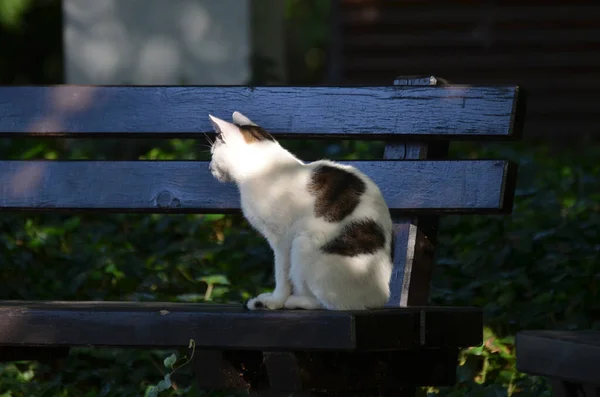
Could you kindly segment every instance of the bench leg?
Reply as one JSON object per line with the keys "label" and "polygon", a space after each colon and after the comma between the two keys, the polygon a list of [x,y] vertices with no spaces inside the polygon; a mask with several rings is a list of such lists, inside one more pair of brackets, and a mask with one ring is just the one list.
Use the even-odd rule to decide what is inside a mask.
{"label": "bench leg", "polygon": [[197,349],[194,354],[193,365],[197,383],[200,389],[205,390],[249,390],[251,387],[263,389],[267,387],[267,381],[266,374],[262,361],[262,353],[250,351],[222,351]]}
{"label": "bench leg", "polygon": [[[417,391],[415,387],[396,388],[392,390],[381,390],[373,388],[373,383],[357,385],[360,390],[354,391],[350,390],[328,391],[319,392],[315,391],[307,392],[302,390],[304,385],[318,390],[331,381],[334,381],[335,374],[329,375],[327,370],[333,362],[340,363],[334,356],[333,360],[318,355],[299,355],[288,352],[263,352],[263,359],[269,379],[269,387],[274,390],[263,396],[268,397],[274,396],[313,397],[414,397]],[[321,361],[323,358],[330,363],[322,367],[318,366],[319,370],[315,372],[313,367],[312,372],[310,361]],[[304,381],[311,381],[307,377],[307,371],[313,373],[312,381],[316,381],[311,385],[303,384],[302,372],[304,376]],[[338,379],[337,385],[338,389],[341,384]],[[263,397],[262,393],[254,395]],[[347,372],[346,376],[353,376]]]}
{"label": "bench leg", "polygon": [[[193,366],[199,388],[203,390],[245,390],[257,397],[307,397],[311,396],[320,397],[413,397],[422,394],[420,389],[404,384],[415,382],[427,384],[429,378],[425,377],[418,378],[415,368],[420,372],[434,373],[436,377],[430,379],[439,385],[452,384],[454,373],[450,374],[448,369],[450,364],[455,368],[457,356],[456,349],[444,350],[432,352],[412,352],[408,355],[404,352],[357,353],[287,352],[223,351],[198,349],[195,354]],[[415,361],[410,359],[416,355],[428,363],[426,366],[416,366]],[[411,377],[402,380],[395,374],[410,371]],[[406,366],[409,361],[413,367]],[[432,368],[431,363],[436,363]]]}
{"label": "bench leg", "polygon": [[332,392],[309,392],[305,391],[301,392],[286,392],[273,390],[263,391],[251,391],[249,396],[256,397],[415,397],[416,393],[415,388],[407,388],[407,390],[402,392],[395,391],[388,393],[375,390],[371,391],[353,392],[344,391]]}
{"label": "bench leg", "polygon": [[287,392],[272,390],[266,390],[254,391],[250,390],[249,396],[254,397],[311,397],[315,395],[308,392]]}
{"label": "bench leg", "polygon": [[556,379],[552,379],[551,383],[553,395],[557,397],[600,397],[600,386],[596,385],[587,384],[583,384],[562,380]]}
{"label": "bench leg", "polygon": [[317,397],[383,397],[416,397],[416,388],[410,387],[403,391],[394,390],[389,392],[376,390],[356,392],[346,392],[342,391],[338,392],[332,392],[314,393],[313,395]]}

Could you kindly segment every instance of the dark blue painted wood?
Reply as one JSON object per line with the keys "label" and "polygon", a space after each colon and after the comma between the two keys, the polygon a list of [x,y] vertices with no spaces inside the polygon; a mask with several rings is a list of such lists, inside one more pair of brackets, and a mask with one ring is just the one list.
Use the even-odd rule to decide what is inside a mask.
{"label": "dark blue painted wood", "polygon": [[480,87],[458,86],[434,87],[409,86],[369,87],[220,87],[42,86],[26,87],[0,86],[0,136],[46,135],[57,136],[101,136],[117,134],[123,136],[197,137],[200,132],[213,132],[207,117],[209,113],[227,120],[236,109],[274,133],[287,137],[341,137],[358,138],[364,135],[381,134],[380,139],[393,136],[418,136],[451,138],[506,137],[519,134],[513,128],[514,120],[518,120],[516,103],[518,95],[517,87]]}
{"label": "dark blue painted wood", "polygon": [[[239,196],[234,184],[220,184],[209,172],[207,162],[157,161],[114,162],[91,161],[1,161],[0,166],[0,210],[30,210],[47,211],[51,209],[76,210],[105,210],[129,212],[229,212],[239,209]],[[365,161],[345,162],[357,167],[371,177],[380,188],[390,208],[405,211],[484,213],[511,212],[505,205],[505,198],[514,194],[514,176],[510,171],[512,165],[505,161],[488,160],[482,161]]]}
{"label": "dark blue painted wood", "polygon": [[517,333],[516,339],[517,367],[519,371],[531,374],[548,377],[552,379],[570,381],[576,383],[594,385],[600,388],[600,330],[592,330],[569,331],[561,330],[527,330]]}
{"label": "dark blue painted wood", "polygon": [[[387,303],[389,307],[424,305],[428,305],[433,263],[433,254],[436,245],[437,223],[437,216],[418,216],[401,214],[393,216],[393,269],[390,281],[390,296]],[[423,142],[405,142],[401,144],[394,142],[387,142],[384,152],[384,159],[409,160],[440,160],[446,158],[449,146],[449,141]],[[405,76],[398,76],[394,82],[395,85],[433,85],[444,84],[442,79],[432,76],[427,77]]]}

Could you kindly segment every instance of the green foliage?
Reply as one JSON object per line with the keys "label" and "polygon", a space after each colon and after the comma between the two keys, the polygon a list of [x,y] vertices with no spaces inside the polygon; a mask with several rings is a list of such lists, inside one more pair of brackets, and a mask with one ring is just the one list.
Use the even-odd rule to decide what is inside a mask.
{"label": "green foliage", "polygon": [[[171,376],[179,369],[188,364],[193,358],[195,350],[195,342],[192,338],[190,340],[188,348],[192,350],[189,359],[187,355],[183,357],[178,360],[176,355],[177,354],[173,353],[163,360],[163,366],[171,370],[171,372],[165,374],[163,378],[157,385],[153,386],[148,386],[145,393],[145,397],[158,397],[161,392],[166,391],[172,388],[173,384],[171,380]],[[176,364],[180,361],[183,361],[178,365]]]}
{"label": "green foliage", "polygon": [[469,158],[509,158],[519,163],[520,167],[513,215],[508,217],[496,216],[450,216],[442,220],[434,278],[432,303],[444,305],[470,305],[483,307],[486,327],[483,346],[464,351],[459,372],[459,382],[455,387],[443,390],[443,394],[486,396],[512,395],[529,396],[550,395],[544,379],[517,373],[515,366],[514,334],[521,329],[600,329],[600,321],[590,313],[599,310],[599,294],[600,270],[596,263],[600,250],[600,199],[600,167],[597,162],[600,148],[590,147],[567,150],[532,144],[511,144],[478,147],[464,144],[454,146],[454,155],[467,153]]}
{"label": "green foliage", "polygon": [[61,0],[0,0],[0,7],[0,69],[0,84],[55,84],[61,82],[63,73],[62,40],[62,15]]}
{"label": "green foliage", "polygon": [[5,26],[9,28],[14,28],[19,26],[21,22],[24,13],[26,12],[30,5],[31,0],[3,0],[0,4],[0,23]]}
{"label": "green foliage", "polygon": [[288,78],[294,84],[312,84],[323,81],[327,68],[327,54],[330,41],[331,19],[331,2],[319,0],[286,0],[286,41]]}
{"label": "green foliage", "polygon": [[[514,336],[519,329],[544,328],[559,329],[600,328],[598,318],[600,273],[594,263],[600,252],[600,168],[598,161],[600,149],[592,147],[563,150],[530,143],[477,146],[463,143],[452,146],[453,157],[484,158],[510,158],[521,164],[513,216],[448,216],[441,223],[431,300],[433,304],[480,306],[485,314],[484,345],[462,351],[456,386],[428,391],[445,396],[550,396],[545,380],[516,372]],[[272,252],[240,216],[206,215],[62,215],[2,214],[0,221],[0,299],[39,299],[215,302],[242,301],[272,285]],[[160,396],[204,395],[196,388],[190,368],[176,365],[177,352],[73,348],[62,369],[35,362],[0,363],[0,397],[88,397],[145,396],[155,387],[164,389]],[[0,0],[0,51],[10,56],[0,59],[0,84],[56,84],[62,80],[61,9],[60,0]],[[208,159],[205,144],[191,140],[172,140],[166,143],[149,140],[15,140],[0,140],[0,158],[7,159]],[[314,84],[322,82],[328,45],[329,3],[321,0],[286,0],[287,41],[290,84]],[[326,157],[336,159],[374,158],[381,155],[382,143],[368,144],[358,141],[283,142],[304,160]],[[252,61],[257,68],[255,80],[272,79],[270,61],[259,57]]]}
{"label": "green foliage", "polygon": [[[514,334],[520,329],[535,328],[571,329],[600,327],[589,313],[599,309],[598,286],[600,275],[594,261],[599,254],[600,166],[596,165],[600,150],[592,148],[574,153],[533,145],[504,144],[481,147],[462,143],[452,147],[453,158],[509,158],[521,163],[513,216],[450,216],[442,219],[432,291],[433,304],[481,306],[485,314],[485,344],[462,351],[456,387],[429,390],[433,393],[451,396],[527,396],[550,395],[545,380],[520,373],[515,368]],[[208,215],[56,215],[4,214],[0,220],[0,257],[1,299],[133,300],[137,301],[240,302],[272,285],[272,254],[268,246],[240,216]],[[34,362],[9,363],[0,366],[0,393],[15,396],[144,396],[153,385],[166,387],[160,395],[199,395],[188,367],[171,374],[160,369],[174,367],[172,352],[78,348],[74,349],[60,372]],[[89,142],[68,143],[62,140],[3,142],[0,146],[0,157],[44,158],[50,152],[56,158],[106,158],[111,150]],[[382,145],[354,141],[332,142],[283,142],[304,158],[330,157],[334,159],[371,158],[381,155]],[[199,142],[174,140],[135,156],[152,159],[195,159],[204,157]]]}
{"label": "green foliage", "polygon": [[[0,299],[110,300],[212,302],[243,301],[272,285],[272,254],[266,242],[256,234],[240,216],[208,215],[132,215],[4,214],[0,219],[0,277],[3,281]],[[127,396],[144,395],[153,384],[160,388],[172,383],[161,395],[195,395],[194,382],[189,371],[178,371],[174,376],[159,372],[161,357],[171,354],[160,351],[97,349],[73,349],[63,370],[55,371],[35,363],[25,363],[0,365],[0,394],[10,392],[15,396],[29,396],[42,389],[47,396]],[[207,155],[203,142],[176,139],[165,142],[139,141],[72,141],[61,139],[37,140],[0,140],[0,157],[16,159],[117,159],[140,158],[151,160],[188,159],[205,159]],[[371,157],[382,148],[381,143],[371,146],[359,141],[337,143],[321,142],[284,142],[304,157]],[[133,376],[124,376],[132,368],[136,368]]]}

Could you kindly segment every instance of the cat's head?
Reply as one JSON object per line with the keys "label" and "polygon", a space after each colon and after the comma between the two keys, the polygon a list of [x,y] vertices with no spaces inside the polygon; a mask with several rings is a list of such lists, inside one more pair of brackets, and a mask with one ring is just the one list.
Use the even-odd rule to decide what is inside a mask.
{"label": "cat's head", "polygon": [[268,160],[282,148],[269,133],[238,112],[233,112],[233,123],[208,115],[216,133],[216,137],[211,149],[212,156],[209,168],[214,177],[222,182],[236,182],[243,178],[268,166]]}

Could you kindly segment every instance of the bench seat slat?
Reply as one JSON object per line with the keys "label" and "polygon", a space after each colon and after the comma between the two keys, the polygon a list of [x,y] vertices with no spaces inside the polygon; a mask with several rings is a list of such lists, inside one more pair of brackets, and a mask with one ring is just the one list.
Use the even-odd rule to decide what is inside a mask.
{"label": "bench seat slat", "polygon": [[575,331],[553,330],[529,330],[517,333],[516,342],[517,369],[521,372],[584,384],[592,384],[600,387],[600,331],[596,330]]}
{"label": "bench seat slat", "polygon": [[377,134],[377,139],[417,137],[452,139],[457,138],[506,138],[520,135],[521,108],[517,105],[519,87],[489,87],[457,86],[435,87],[399,86],[364,87],[205,87],[99,86],[62,86],[0,86],[0,137],[35,135],[81,137],[114,135],[120,137],[202,137],[201,132],[213,132],[207,116],[209,112],[219,117],[228,118],[234,110],[241,111],[273,133],[292,138],[324,137],[374,139],[373,134]]}
{"label": "bench seat slat", "polygon": [[[125,347],[174,347],[187,346],[190,339],[194,339],[198,347],[209,347],[213,349],[288,350],[383,350],[425,347],[431,348],[472,346],[481,343],[482,311],[477,308],[418,307],[387,309],[357,312],[315,311],[249,311],[241,305],[225,305],[174,303],[92,302],[46,302],[0,301],[0,346],[102,346]],[[465,329],[478,332],[464,332]]]}
{"label": "bench seat slat", "polygon": [[[0,161],[0,210],[34,210],[43,212],[53,210],[81,210],[121,212],[226,213],[239,210],[239,194],[234,184],[220,184],[210,173],[207,162],[174,161]],[[344,162],[356,166],[372,178],[378,185],[392,211],[409,211],[481,213],[497,213],[510,212],[512,206],[509,202],[514,190],[515,168],[511,162],[495,160],[471,161],[364,161]]]}

